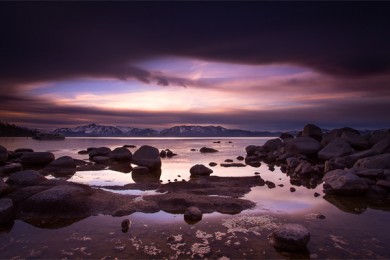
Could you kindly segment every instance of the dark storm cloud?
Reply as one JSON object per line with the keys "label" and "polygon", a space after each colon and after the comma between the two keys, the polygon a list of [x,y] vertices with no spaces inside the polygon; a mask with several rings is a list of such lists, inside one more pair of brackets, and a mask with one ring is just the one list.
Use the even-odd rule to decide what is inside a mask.
{"label": "dark storm cloud", "polygon": [[105,77],[109,76],[121,79],[135,78],[143,82],[154,80],[161,85],[169,85],[169,78],[156,78],[148,71],[133,65],[139,61],[160,56],[181,56],[237,63],[256,64],[289,63],[307,66],[318,71],[338,76],[356,77],[390,73],[390,36],[387,32],[390,27],[390,19],[388,13],[390,3],[384,2],[226,2],[192,2],[188,3],[170,2],[92,2],[59,2],[7,3],[1,2],[0,15],[2,39],[1,43],[0,80],[2,87],[18,83],[53,80],[85,76]]}

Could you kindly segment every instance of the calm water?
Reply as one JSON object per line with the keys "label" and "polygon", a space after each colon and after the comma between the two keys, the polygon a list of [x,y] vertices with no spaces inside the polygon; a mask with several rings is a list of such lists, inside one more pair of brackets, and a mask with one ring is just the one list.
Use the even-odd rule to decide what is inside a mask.
{"label": "calm water", "polygon": [[[390,230],[389,226],[390,212],[372,208],[364,203],[358,207],[367,207],[361,214],[351,214],[356,209],[343,201],[330,203],[323,198],[322,185],[314,189],[308,189],[291,185],[288,177],[277,168],[272,173],[264,163],[260,168],[245,167],[241,168],[226,168],[215,166],[213,175],[224,176],[253,176],[255,172],[260,172],[263,179],[284,185],[270,190],[266,186],[256,187],[244,197],[257,203],[255,208],[233,216],[216,213],[204,215],[203,220],[192,226],[183,221],[183,216],[161,212],[150,214],[136,213],[127,217],[95,216],[69,223],[62,223],[62,227],[50,228],[42,228],[16,220],[12,228],[0,232],[0,258],[166,258],[170,259],[181,258],[253,258],[390,258]],[[179,156],[163,159],[161,180],[165,182],[184,179],[189,180],[189,169],[195,164],[221,163],[226,159],[232,159],[237,162],[236,157],[240,155],[245,156],[245,146],[252,144],[261,145],[269,138],[169,138],[165,139],[157,138],[142,139],[126,138],[68,138],[62,141],[39,141],[27,138],[1,138],[0,143],[9,150],[23,147],[41,151],[52,151],[56,157],[67,155],[80,159],[87,159],[87,155],[77,155],[77,151],[91,147],[107,146],[113,149],[129,143],[138,146],[146,144],[162,149],[169,148]],[[278,251],[268,245],[267,237],[275,226],[290,222],[305,224],[312,235],[308,246],[309,252],[289,255]],[[68,180],[97,186],[120,185],[134,182],[130,174],[106,170],[93,172],[78,172]],[[221,151],[214,154],[202,154],[197,151],[189,151],[193,148],[198,150],[204,146],[211,147]],[[133,223],[128,233],[121,233],[120,224],[126,217]],[[123,193],[145,195],[154,191],[132,191],[120,191]],[[326,215],[326,219],[317,219],[318,214]],[[296,192],[290,193],[290,187],[296,187]],[[315,192],[321,193],[321,197],[314,197]],[[130,149],[133,153],[137,148]]]}

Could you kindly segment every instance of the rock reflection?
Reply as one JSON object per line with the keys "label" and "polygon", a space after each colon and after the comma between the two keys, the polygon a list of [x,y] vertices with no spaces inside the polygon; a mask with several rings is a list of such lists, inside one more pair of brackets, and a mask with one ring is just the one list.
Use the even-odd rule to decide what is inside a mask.
{"label": "rock reflection", "polygon": [[335,206],[339,209],[345,212],[355,214],[361,214],[369,208],[373,209],[386,211],[390,211],[390,199],[381,200],[375,199],[371,199],[364,197],[359,197],[331,195],[327,194],[323,198],[328,202]]}
{"label": "rock reflection", "polygon": [[135,183],[159,183],[160,181],[161,173],[161,169],[156,170],[151,172],[145,173],[132,172],[131,174],[132,178]]}

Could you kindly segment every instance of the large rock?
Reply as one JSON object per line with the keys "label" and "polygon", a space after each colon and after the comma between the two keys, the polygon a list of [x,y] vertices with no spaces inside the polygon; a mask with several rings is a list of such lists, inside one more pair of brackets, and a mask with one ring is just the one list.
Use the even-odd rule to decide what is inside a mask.
{"label": "large rock", "polygon": [[302,132],[302,136],[305,137],[311,137],[320,142],[322,139],[322,129],[317,126],[313,124],[307,124],[304,128]]}
{"label": "large rock", "polygon": [[213,170],[207,167],[202,164],[198,164],[191,167],[190,171],[191,177],[202,176],[209,176],[212,172],[213,174]]}
{"label": "large rock", "polygon": [[350,170],[337,169],[324,174],[323,180],[328,187],[334,192],[338,194],[345,195],[362,195],[366,193],[369,187],[368,187],[367,183],[364,179],[357,176]]}
{"label": "large rock", "polygon": [[334,159],[334,163],[335,163],[341,166],[341,168],[351,168],[359,159],[374,156],[379,154],[375,151],[371,149],[370,149],[368,150],[367,150],[356,152],[346,156],[339,157]]}
{"label": "large rock", "polygon": [[321,148],[321,147],[320,143],[316,140],[310,137],[297,137],[297,138],[290,140],[286,141],[285,145],[285,149],[286,153],[292,154],[313,155],[317,153]]}
{"label": "large rock", "polygon": [[303,251],[307,250],[307,245],[310,240],[310,234],[308,230],[304,226],[297,224],[285,224],[275,229],[270,238],[270,242],[274,247],[282,250],[293,251]]}
{"label": "large rock", "polygon": [[389,137],[381,140],[374,145],[373,146],[371,149],[379,153],[379,154],[390,153],[390,137]]}
{"label": "large rock", "polygon": [[351,145],[351,147],[357,150],[362,150],[367,149],[369,148],[369,144],[367,140],[359,134],[355,132],[351,131],[344,131],[341,136],[341,137]]}
{"label": "large rock", "polygon": [[192,206],[186,209],[184,213],[184,218],[186,222],[192,224],[197,222],[201,220],[202,218],[202,212],[199,208]]}
{"label": "large rock", "polygon": [[54,154],[50,152],[26,152],[28,153],[23,153],[21,157],[21,163],[25,166],[45,166],[51,162],[55,159]]}
{"label": "large rock", "polygon": [[318,152],[318,156],[320,159],[327,160],[337,157],[344,156],[349,154],[353,151],[351,147],[344,139],[340,138],[336,138],[330,142],[322,149]]}
{"label": "large rock", "polygon": [[[110,156],[108,155],[112,152],[110,148],[106,147],[100,147],[98,148],[89,148],[87,149],[88,153],[89,153],[89,157],[92,158],[96,156]],[[88,149],[89,149],[91,150],[88,151]]]}
{"label": "large rock", "polygon": [[273,139],[271,139],[266,142],[262,147],[262,149],[264,152],[268,152],[277,150],[279,147],[283,145],[283,143],[281,139],[277,138]]}
{"label": "large rock", "polygon": [[38,193],[32,196],[28,199],[23,202],[23,209],[27,211],[37,212],[47,214],[53,215],[53,216],[65,214],[80,213],[82,214],[88,212],[89,207],[88,204],[88,197],[91,193],[88,188],[83,187],[79,187],[72,185],[59,185]]}
{"label": "large rock", "polygon": [[383,155],[379,155],[365,158],[360,159],[355,163],[354,167],[357,168],[376,169],[390,169],[390,154],[381,154]]}
{"label": "large rock", "polygon": [[56,176],[57,175],[70,175],[75,173],[76,171],[76,163],[75,161],[72,157],[68,156],[63,156],[48,164],[42,171],[45,172],[50,173]]}
{"label": "large rock", "polygon": [[107,156],[95,156],[90,159],[90,160],[98,164],[107,165],[111,163],[111,158]]}
{"label": "large rock", "polygon": [[4,194],[9,190],[9,186],[4,182],[2,178],[0,178],[0,196]]}
{"label": "large rock", "polygon": [[20,171],[23,169],[22,165],[19,163],[12,163],[8,164],[3,165],[5,166],[0,166],[0,174],[8,174]]}
{"label": "large rock", "polygon": [[117,148],[115,148],[110,154],[110,158],[115,161],[131,161],[132,157],[132,154],[127,148],[121,147]]}
{"label": "large rock", "polygon": [[211,148],[206,147],[202,147],[200,150],[201,153],[213,153],[218,152],[218,150]]}
{"label": "large rock", "polygon": [[263,150],[262,151],[262,146],[250,145],[245,148],[246,150],[247,156],[250,156],[256,154],[254,153],[258,151],[262,152]]}
{"label": "large rock", "polygon": [[8,158],[8,152],[6,148],[0,145],[0,164],[2,164],[6,162]]}
{"label": "large rock", "polygon": [[13,220],[14,210],[13,203],[11,199],[5,198],[7,199],[0,199],[0,225],[8,223]]}
{"label": "large rock", "polygon": [[390,138],[390,132],[386,131],[377,131],[379,132],[375,132],[370,136],[369,141],[370,146],[372,146],[376,144],[382,140],[385,139]]}
{"label": "large rock", "polygon": [[154,147],[146,145],[145,145],[143,146],[142,146],[133,154],[132,163],[137,165],[139,166],[143,166],[147,167],[151,170],[160,169],[161,167],[161,160],[158,149]]}
{"label": "large rock", "polygon": [[14,173],[7,179],[7,183],[10,185],[27,186],[36,185],[40,183],[41,182],[46,180],[46,178],[38,172],[33,170],[24,170],[26,171],[22,171]]}

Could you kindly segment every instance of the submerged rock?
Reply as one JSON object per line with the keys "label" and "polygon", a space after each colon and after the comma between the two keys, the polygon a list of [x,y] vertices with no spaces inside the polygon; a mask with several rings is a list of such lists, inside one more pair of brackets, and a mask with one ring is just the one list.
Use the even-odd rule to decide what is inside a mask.
{"label": "submerged rock", "polygon": [[154,147],[146,145],[144,145],[134,152],[132,160],[132,163],[135,164],[139,166],[143,166],[147,167],[151,170],[161,169],[161,161],[160,154],[158,149]]}
{"label": "submerged rock", "polygon": [[221,163],[220,166],[223,167],[246,167],[246,165],[241,163]]}
{"label": "submerged rock", "polygon": [[213,174],[213,170],[207,167],[202,164],[198,164],[193,166],[192,166],[190,170],[191,177],[202,176],[209,176],[212,172]]}
{"label": "submerged rock", "polygon": [[307,250],[307,245],[310,240],[310,234],[308,230],[304,226],[297,224],[285,224],[275,229],[270,238],[270,243],[276,248],[283,250],[290,251],[303,251]]}

